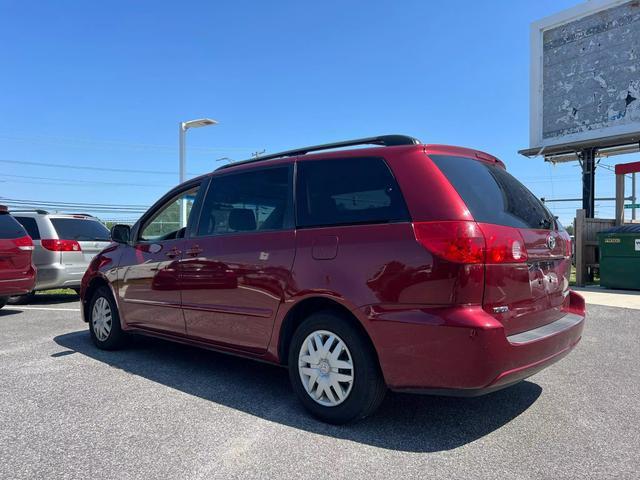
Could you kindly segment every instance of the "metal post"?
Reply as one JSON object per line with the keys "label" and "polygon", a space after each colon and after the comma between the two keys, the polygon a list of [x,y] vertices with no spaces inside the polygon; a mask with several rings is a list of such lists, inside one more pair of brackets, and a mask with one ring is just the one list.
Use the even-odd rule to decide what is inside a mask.
{"label": "metal post", "polygon": [[616,174],[616,193],[615,216],[615,225],[622,225],[624,222],[624,212],[625,174]]}
{"label": "metal post", "polygon": [[[637,197],[636,196],[636,172],[632,173],[632,204],[636,204]],[[635,222],[636,218],[636,210],[635,205],[632,209],[631,217]]]}
{"label": "metal post", "polygon": [[[180,122],[179,125],[179,183],[183,183],[186,179],[186,130],[184,122]],[[183,198],[180,203],[180,214],[179,218],[180,222],[180,228],[186,227],[187,215],[187,206],[186,199]]]}
{"label": "metal post", "polygon": [[595,175],[596,165],[595,160],[596,148],[587,148],[581,151],[582,167],[582,180],[583,184],[582,207],[585,211],[586,218],[594,218],[595,212]]}

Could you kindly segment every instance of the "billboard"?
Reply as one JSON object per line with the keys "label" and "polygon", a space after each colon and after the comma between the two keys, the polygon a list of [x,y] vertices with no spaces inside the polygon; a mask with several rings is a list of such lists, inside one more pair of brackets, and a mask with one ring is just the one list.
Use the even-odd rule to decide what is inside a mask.
{"label": "billboard", "polygon": [[640,0],[592,0],[532,24],[531,37],[530,148],[540,148],[544,151],[568,144],[584,147],[593,146],[603,139],[616,139],[618,145],[637,141],[640,130]]}

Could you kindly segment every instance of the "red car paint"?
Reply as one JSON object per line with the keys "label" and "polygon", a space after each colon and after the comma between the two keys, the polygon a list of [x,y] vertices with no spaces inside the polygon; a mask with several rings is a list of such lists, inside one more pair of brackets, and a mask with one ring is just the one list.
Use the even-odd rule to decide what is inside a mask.
{"label": "red car paint", "polygon": [[[392,389],[459,394],[481,394],[525,378],[566,355],[581,339],[585,310],[583,298],[568,289],[570,254],[569,236],[559,228],[514,228],[478,222],[460,193],[433,159],[439,156],[453,156],[504,169],[504,164],[493,156],[470,149],[437,145],[417,145],[370,148],[302,155],[233,166],[187,182],[205,187],[213,177],[274,165],[366,157],[383,157],[397,181],[411,218],[405,222],[292,229],[273,232],[254,232],[192,238],[188,230],[185,238],[153,243],[114,244],[96,257],[82,280],[83,317],[88,320],[87,306],[96,287],[108,283],[118,304],[123,331],[134,331],[277,363],[285,363],[292,323],[303,305],[335,305],[354,316],[373,343],[387,385]],[[508,337],[552,323],[571,313],[577,320],[570,327],[536,341],[512,342]],[[433,223],[471,227],[472,234],[451,234],[458,244],[438,246],[420,232],[434,232]],[[459,256],[460,250],[475,245],[481,248],[470,257]],[[177,188],[158,201],[157,206],[173,198]]]}
{"label": "red car paint", "polygon": [[5,297],[21,295],[29,293],[33,290],[35,284],[36,272],[32,262],[33,241],[19,223],[8,214],[6,207],[0,205],[0,301]]}

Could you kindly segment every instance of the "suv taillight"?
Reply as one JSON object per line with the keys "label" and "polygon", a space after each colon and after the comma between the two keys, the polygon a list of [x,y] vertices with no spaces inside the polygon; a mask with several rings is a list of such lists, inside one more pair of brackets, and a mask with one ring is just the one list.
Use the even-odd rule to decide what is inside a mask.
{"label": "suv taillight", "polygon": [[442,222],[417,222],[413,223],[416,240],[425,248],[435,255],[452,262],[468,264],[490,263],[517,263],[526,262],[528,256],[522,236],[516,228],[507,227],[489,224],[481,224],[471,221],[446,221]]}
{"label": "suv taillight", "polygon": [[81,251],[80,245],[77,241],[73,240],[49,239],[42,239],[41,241],[42,247],[48,250],[53,251],[67,252],[68,251]]}
{"label": "suv taillight", "polygon": [[34,250],[33,242],[30,236],[26,235],[26,236],[21,237],[14,240],[15,245],[21,250],[26,251],[30,251]]}

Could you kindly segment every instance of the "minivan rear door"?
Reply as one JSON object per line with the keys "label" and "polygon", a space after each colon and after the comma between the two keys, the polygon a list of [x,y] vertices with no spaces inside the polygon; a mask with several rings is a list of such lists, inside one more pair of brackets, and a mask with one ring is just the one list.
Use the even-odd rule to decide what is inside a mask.
{"label": "minivan rear door", "polygon": [[[481,225],[497,225],[506,228],[506,232],[512,232],[514,241],[522,242],[524,247],[522,261],[496,262],[487,257],[485,269],[485,287],[483,308],[502,322],[508,335],[532,329],[556,320],[565,314],[561,310],[569,291],[570,261],[570,239],[567,233],[539,199],[495,161],[458,156],[440,155],[430,155],[431,160],[437,165],[460,195],[476,221]],[[485,242],[490,242],[485,232]]]}
{"label": "minivan rear door", "polygon": [[65,263],[77,263],[88,264],[93,258],[98,253],[109,245],[111,241],[109,230],[101,223],[97,220],[81,215],[70,217],[51,217],[50,219],[57,233],[59,239],[77,241],[80,247],[80,251],[65,251],[63,257]]}

